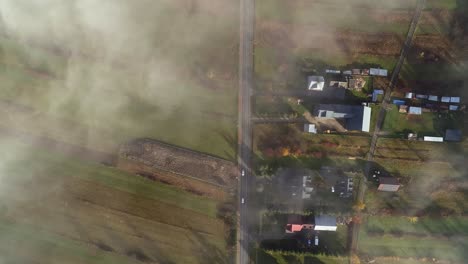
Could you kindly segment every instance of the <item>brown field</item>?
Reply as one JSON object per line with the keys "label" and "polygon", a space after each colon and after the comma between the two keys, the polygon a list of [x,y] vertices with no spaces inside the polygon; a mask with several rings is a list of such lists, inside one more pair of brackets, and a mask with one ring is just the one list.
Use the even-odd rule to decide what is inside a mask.
{"label": "brown field", "polygon": [[236,165],[232,162],[209,155],[170,145],[157,141],[149,139],[136,139],[121,146],[119,153],[120,159],[126,159],[135,161],[144,165],[195,178],[211,183],[215,185],[230,187],[235,185],[237,173],[238,171]]}
{"label": "brown field", "polygon": [[140,162],[135,161],[122,158],[118,158],[117,167],[121,170],[136,174],[149,179],[176,186],[186,191],[199,195],[207,196],[222,201],[226,199],[228,195],[225,187],[208,182],[186,175],[178,174],[146,165]]}
{"label": "brown field", "polygon": [[254,139],[256,150],[263,155],[267,157],[292,155],[296,156],[335,157],[364,157],[369,149],[370,137],[356,135],[354,136],[347,135],[321,134],[311,135],[302,131],[303,127],[300,125],[264,125],[256,125],[254,131]]}

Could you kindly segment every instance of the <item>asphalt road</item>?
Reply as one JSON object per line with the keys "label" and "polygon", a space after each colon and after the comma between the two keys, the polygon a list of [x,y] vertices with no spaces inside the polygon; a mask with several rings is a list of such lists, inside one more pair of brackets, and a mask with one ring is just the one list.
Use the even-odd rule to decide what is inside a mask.
{"label": "asphalt road", "polygon": [[[415,12],[412,19],[405,43],[403,45],[398,62],[393,71],[390,81],[389,86],[386,91],[378,117],[371,141],[370,149],[368,153],[366,166],[364,172],[365,176],[369,175],[371,168],[377,143],[378,137],[384,134],[381,130],[385,117],[387,111],[391,105],[391,93],[399,75],[404,62],[410,50],[411,45],[421,14],[427,0],[418,0]],[[360,224],[353,224],[351,246],[351,250],[357,250],[357,243],[359,234]],[[366,177],[360,181],[357,200],[363,203],[366,189]]]}
{"label": "asphalt road", "polygon": [[240,37],[239,60],[239,81],[238,132],[238,156],[239,172],[244,171],[244,175],[239,177],[239,201],[238,246],[237,263],[244,264],[249,263],[249,241],[249,197],[250,187],[254,181],[251,168],[252,158],[252,135],[251,112],[251,99],[253,88],[253,61],[255,9],[254,0],[240,0]]}

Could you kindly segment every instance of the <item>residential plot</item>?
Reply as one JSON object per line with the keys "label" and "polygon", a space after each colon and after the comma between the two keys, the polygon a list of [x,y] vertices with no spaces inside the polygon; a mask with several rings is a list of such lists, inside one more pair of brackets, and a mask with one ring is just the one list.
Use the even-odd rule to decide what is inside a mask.
{"label": "residential plot", "polygon": [[346,158],[351,157],[355,158],[364,157],[367,152],[370,142],[370,138],[366,136],[356,135],[355,136],[334,134],[310,134],[304,131],[304,124],[296,125],[267,124],[257,125],[254,129],[254,137],[256,149],[262,157],[277,157],[286,156],[292,154],[298,157],[302,156],[307,157],[324,158],[329,157]]}
{"label": "residential plot", "polygon": [[259,2],[256,7],[257,17],[256,22],[255,61],[255,69],[257,88],[279,90],[303,89],[307,74],[313,72],[319,72],[329,68],[337,68],[341,69],[367,67],[379,67],[392,70],[397,61],[400,50],[411,19],[415,1],[378,1],[378,3],[367,1],[324,1],[314,2],[297,0],[284,2],[271,0]]}

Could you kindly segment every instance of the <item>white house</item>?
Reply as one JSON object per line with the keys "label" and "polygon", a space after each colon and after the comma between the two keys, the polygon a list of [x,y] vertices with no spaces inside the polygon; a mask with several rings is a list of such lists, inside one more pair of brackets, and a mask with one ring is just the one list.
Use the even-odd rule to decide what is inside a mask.
{"label": "white house", "polygon": [[324,77],[322,76],[309,76],[308,79],[308,90],[322,91],[324,87],[325,81]]}

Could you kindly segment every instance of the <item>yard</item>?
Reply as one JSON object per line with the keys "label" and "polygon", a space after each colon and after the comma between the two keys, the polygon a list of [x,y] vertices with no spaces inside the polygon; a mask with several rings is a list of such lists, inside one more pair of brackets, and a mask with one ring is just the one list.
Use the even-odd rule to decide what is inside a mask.
{"label": "yard", "polygon": [[[262,236],[267,238],[261,242],[261,247],[255,252],[259,258],[259,263],[315,263],[310,261],[315,260],[325,261],[323,263],[344,263],[347,259],[347,253],[346,249],[347,245],[348,227],[345,225],[339,225],[336,232],[319,232],[319,246],[311,249],[301,249],[298,240],[294,239],[295,234],[285,234],[285,228],[287,221],[288,215],[281,213],[266,213],[262,215]],[[269,259],[275,258],[276,262]],[[265,261],[269,260],[273,262],[267,262]],[[283,262],[287,260],[291,262]],[[289,250],[284,249],[289,247]]]}
{"label": "yard", "polygon": [[314,3],[300,0],[288,1],[269,0],[256,3],[256,35],[254,63],[257,88],[263,90],[305,89],[307,75],[321,73],[325,69],[330,68],[347,69],[354,68],[377,67],[386,68],[391,73],[398,59],[402,43],[409,26],[416,1],[381,1],[377,3],[365,0],[352,2],[339,0]]}
{"label": "yard", "polygon": [[[115,1],[109,4],[100,3],[93,6],[78,5],[79,15],[73,17],[66,15],[70,4],[63,2],[50,3],[49,8],[57,10],[54,24],[61,27],[52,27],[46,12],[39,12],[43,6],[34,7],[39,11],[32,15],[13,0],[1,7],[10,15],[4,17],[5,33],[0,36],[0,81],[2,85],[0,100],[14,103],[18,107],[7,109],[9,118],[4,125],[13,126],[17,129],[61,140],[68,143],[113,153],[119,144],[138,137],[149,137],[216,155],[228,159],[234,159],[235,151],[237,110],[238,4],[231,1],[220,1],[215,4],[202,0],[192,1],[161,1],[149,3],[121,1]],[[100,20],[111,10],[117,14],[109,21]],[[22,107],[28,111],[16,111]],[[32,26],[38,30],[29,31]]]}
{"label": "yard", "polygon": [[223,221],[217,218],[217,206],[219,202],[182,191],[177,188],[118,171],[112,168],[66,157],[44,149],[30,146],[15,140],[2,138],[2,148],[9,151],[1,153],[0,174],[2,178],[0,212],[0,227],[2,234],[0,241],[0,249],[3,261],[54,263],[137,263],[154,261],[173,263],[206,263],[207,258],[215,263],[225,263],[227,255],[225,237],[225,229]]}
{"label": "yard", "polygon": [[312,158],[324,159],[329,158],[346,159],[350,157],[357,158],[361,158],[365,156],[368,150],[370,142],[370,137],[359,135],[321,134],[310,134],[304,131],[303,124],[292,124],[288,125],[274,124],[259,124],[254,127],[254,150],[259,157],[268,158],[290,157],[299,158]]}
{"label": "yard", "polygon": [[442,130],[437,128],[439,127],[436,125],[444,120],[439,119],[437,113],[422,113],[422,115],[410,115],[398,112],[398,105],[392,105],[392,109],[386,113],[384,122],[383,126],[383,130],[395,134],[400,134],[404,136],[407,131],[415,132],[421,135],[425,135],[434,136],[443,135],[445,129]]}

